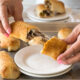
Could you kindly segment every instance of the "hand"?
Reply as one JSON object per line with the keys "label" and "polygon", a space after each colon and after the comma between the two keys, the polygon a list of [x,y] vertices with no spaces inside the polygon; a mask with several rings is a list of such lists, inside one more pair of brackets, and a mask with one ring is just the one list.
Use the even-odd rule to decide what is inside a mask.
{"label": "hand", "polygon": [[57,60],[58,60],[58,63],[63,64],[73,64],[80,61],[80,23],[78,26],[74,28],[72,32],[67,38],[67,39],[64,40],[69,44],[71,44],[71,47],[64,52],[64,53],[59,56]]}
{"label": "hand", "polygon": [[15,21],[22,20],[23,20],[22,17],[22,11],[23,9],[22,4],[22,0],[0,0],[0,30],[4,35],[8,37],[11,32],[11,30],[8,19],[9,16],[13,16],[15,20]]}

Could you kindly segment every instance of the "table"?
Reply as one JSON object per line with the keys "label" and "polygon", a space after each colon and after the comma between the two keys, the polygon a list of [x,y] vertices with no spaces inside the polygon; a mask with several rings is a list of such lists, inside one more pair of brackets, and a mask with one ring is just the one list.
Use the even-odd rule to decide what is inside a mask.
{"label": "table", "polygon": [[[22,74],[21,75],[18,79],[15,80],[80,80],[80,63],[76,63],[78,64],[73,65],[73,67],[71,71],[66,74],[63,75],[58,77],[51,78],[47,78],[45,79],[32,77]],[[70,23],[30,23],[37,26],[41,29],[41,31],[47,34],[48,35],[52,36],[57,35],[58,30],[63,27],[68,27],[72,28],[76,26],[78,23],[74,23],[68,22]],[[21,41],[21,48],[25,47],[27,45],[25,43]],[[10,54],[13,58],[16,52],[12,52]],[[7,80],[5,79],[4,79],[0,78],[0,80]]]}

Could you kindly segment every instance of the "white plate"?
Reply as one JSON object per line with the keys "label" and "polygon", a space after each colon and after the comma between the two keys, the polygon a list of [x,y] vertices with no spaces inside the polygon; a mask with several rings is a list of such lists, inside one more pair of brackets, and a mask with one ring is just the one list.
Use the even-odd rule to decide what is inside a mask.
{"label": "white plate", "polygon": [[36,5],[35,5],[33,6],[32,6],[26,10],[27,12],[28,17],[31,17],[38,20],[43,21],[51,21],[62,20],[68,18],[70,13],[70,9],[68,9],[70,8],[66,9],[66,13],[61,15],[56,16],[48,18],[40,18],[36,16],[36,12],[35,11]]}
{"label": "white plate", "polygon": [[[40,22],[54,22],[52,21],[44,21],[36,19],[32,18],[34,17],[29,16],[29,19],[33,20],[31,21]],[[61,20],[56,20],[59,21],[66,21],[70,18],[68,18]]]}
{"label": "white plate", "polygon": [[65,74],[71,70],[72,68],[72,67],[68,69],[67,70],[57,74],[45,75],[39,75],[30,73],[25,71],[21,69],[20,68],[20,72],[21,72],[26,75],[34,77],[42,78],[46,78],[55,77]]}
{"label": "white plate", "polygon": [[17,65],[18,66],[25,71],[36,74],[53,74],[58,73],[64,71],[72,66],[70,65],[68,65],[58,64],[56,60],[55,62],[51,57],[41,54],[40,52],[42,48],[42,46],[40,45],[36,45],[32,46],[29,46],[22,49],[17,52],[14,58],[15,62]]}

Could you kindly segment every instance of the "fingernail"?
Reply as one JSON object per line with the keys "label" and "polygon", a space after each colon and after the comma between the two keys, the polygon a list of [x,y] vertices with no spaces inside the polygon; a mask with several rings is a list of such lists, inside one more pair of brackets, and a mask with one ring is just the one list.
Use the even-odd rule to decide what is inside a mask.
{"label": "fingernail", "polygon": [[57,63],[62,64],[62,61],[60,60],[57,61],[59,62]]}
{"label": "fingernail", "polygon": [[11,33],[11,29],[9,27],[7,30],[8,35],[9,34]]}
{"label": "fingernail", "polygon": [[5,36],[8,37],[9,37],[9,34],[5,33]]}

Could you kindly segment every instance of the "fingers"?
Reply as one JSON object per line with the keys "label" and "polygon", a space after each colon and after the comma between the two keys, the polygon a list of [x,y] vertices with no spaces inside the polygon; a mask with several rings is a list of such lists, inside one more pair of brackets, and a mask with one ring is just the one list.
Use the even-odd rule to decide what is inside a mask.
{"label": "fingers", "polygon": [[65,40],[68,44],[70,44],[74,43],[77,39],[78,36],[80,32],[80,28],[79,30],[80,26],[79,24],[76,28],[74,28],[72,32]]}
{"label": "fingers", "polygon": [[1,22],[0,25],[0,32],[6,36],[7,37],[9,37],[9,34],[7,34],[2,26]]}
{"label": "fingers", "polygon": [[22,21],[23,19],[22,15],[23,9],[22,2],[20,1],[18,1],[18,7],[17,5],[14,9],[14,16],[13,14],[15,21]]}
{"label": "fingers", "polygon": [[0,6],[0,11],[1,9],[0,13],[0,17],[2,25],[5,31],[9,34],[11,33],[11,29],[8,21],[8,17],[7,10],[6,6],[2,6],[1,8]]}
{"label": "fingers", "polygon": [[23,21],[22,14],[19,14],[18,16],[17,12],[14,16],[15,21]]}
{"label": "fingers", "polygon": [[80,41],[78,39],[71,47],[62,54],[59,56],[57,60],[58,60],[58,62],[64,61],[71,57],[80,51]]}
{"label": "fingers", "polygon": [[61,62],[64,64],[73,64],[80,61],[80,53],[76,54],[78,55],[73,56],[68,59],[64,61]]}

